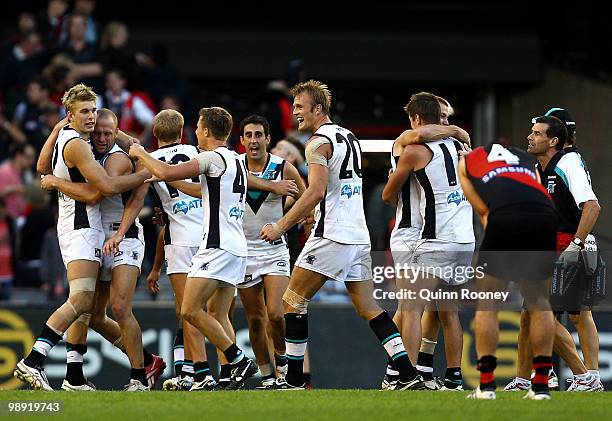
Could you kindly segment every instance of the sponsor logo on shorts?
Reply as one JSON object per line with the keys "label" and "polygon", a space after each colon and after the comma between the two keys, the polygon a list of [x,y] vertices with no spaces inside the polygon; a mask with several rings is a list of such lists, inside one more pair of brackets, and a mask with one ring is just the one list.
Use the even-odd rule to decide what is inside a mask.
{"label": "sponsor logo on shorts", "polygon": [[287,265],[288,264],[284,261],[278,261],[276,264],[277,266],[282,267],[286,267]]}
{"label": "sponsor logo on shorts", "polygon": [[118,250],[118,252],[117,250],[114,254],[114,257],[119,257],[123,255],[123,251]]}
{"label": "sponsor logo on shorts", "polygon": [[[362,190],[362,186],[357,184],[343,184],[341,188],[341,193],[340,191],[341,199],[345,200],[349,199],[353,196],[361,195]],[[342,197],[346,195],[346,198]]]}
{"label": "sponsor logo on shorts", "polygon": [[313,265],[315,260],[317,259],[315,255],[309,254],[305,259],[307,264]]}
{"label": "sponsor logo on shorts", "polygon": [[451,192],[447,197],[447,204],[455,203],[458,207],[459,206],[461,202],[465,201],[467,200],[465,196],[461,190],[456,190],[458,191]]}
{"label": "sponsor logo on shorts", "polygon": [[131,252],[131,259],[134,260],[138,260],[139,256],[139,252],[135,250]]}
{"label": "sponsor logo on shorts", "polygon": [[247,283],[252,281],[252,275],[245,275],[244,279],[244,283]]}
{"label": "sponsor logo on shorts", "polygon": [[101,256],[101,249],[97,248],[95,248],[95,257],[96,257],[100,258]]}
{"label": "sponsor logo on shorts", "polygon": [[187,202],[185,201],[180,201],[176,203],[172,206],[172,210],[174,214],[182,213],[186,215],[189,211],[193,209],[197,209],[202,207],[202,199],[196,199]]}
{"label": "sponsor logo on shorts", "polygon": [[210,262],[206,262],[204,263],[200,266],[200,270],[202,270],[207,271],[209,266]]}
{"label": "sponsor logo on shorts", "polygon": [[235,206],[231,208],[229,212],[229,217],[231,218],[235,218],[238,222],[238,220],[242,219],[244,211],[244,210],[239,209],[237,206]]}

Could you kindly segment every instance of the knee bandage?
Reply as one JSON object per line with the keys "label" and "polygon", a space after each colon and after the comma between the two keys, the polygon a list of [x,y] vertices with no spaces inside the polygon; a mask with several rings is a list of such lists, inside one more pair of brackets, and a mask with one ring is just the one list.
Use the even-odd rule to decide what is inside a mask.
{"label": "knee bandage", "polygon": [[307,314],[307,307],[310,300],[307,299],[301,296],[290,289],[287,289],[282,297],[284,302],[285,302],[290,306],[297,310],[297,314]]}
{"label": "knee bandage", "polygon": [[69,281],[69,297],[82,292],[95,292],[96,280],[95,278],[77,278]]}
{"label": "knee bandage", "polygon": [[429,354],[434,354],[435,349],[437,342],[438,341],[432,341],[426,338],[422,338],[421,342],[420,351],[421,352]]}

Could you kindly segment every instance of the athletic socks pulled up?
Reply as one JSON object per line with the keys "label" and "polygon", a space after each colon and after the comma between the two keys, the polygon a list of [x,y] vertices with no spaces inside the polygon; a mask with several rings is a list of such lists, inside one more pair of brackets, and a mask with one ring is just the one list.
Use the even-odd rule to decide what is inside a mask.
{"label": "athletic socks pulled up", "polygon": [[497,365],[497,358],[492,355],[485,355],[478,360],[477,368],[480,372],[480,390],[483,391],[483,390],[494,391],[496,387],[494,373],[494,371]]}
{"label": "athletic socks pulled up", "polygon": [[285,315],[286,331],[285,336],[287,357],[288,361],[288,370],[285,379],[290,385],[297,386],[301,386],[305,384],[303,369],[303,365],[308,339],[308,319],[307,314],[286,313]]}
{"label": "athletic socks pulled up", "polygon": [[24,359],[24,363],[29,366],[32,367],[42,366],[44,360],[50,351],[63,337],[55,331],[46,324],[45,324],[33,347],[33,348],[29,355]]}
{"label": "athletic socks pulled up", "polygon": [[78,344],[66,343],[67,357],[66,379],[71,385],[76,386],[84,385],[86,382],[83,372],[83,357],[87,350],[86,344]]}
{"label": "athletic socks pulled up", "polygon": [[244,353],[235,345],[237,344],[233,344],[225,350],[223,352],[225,357],[230,364],[235,365],[240,363],[244,358]]}
{"label": "athletic socks pulled up", "polygon": [[446,370],[444,384],[445,388],[454,389],[463,385],[462,375],[460,367],[448,367]]}
{"label": "athletic socks pulled up", "polygon": [[205,380],[206,376],[212,375],[211,374],[210,367],[208,362],[207,361],[204,361],[200,362],[195,362],[193,366],[194,371],[193,376],[194,374],[194,381],[197,382],[201,382]]}
{"label": "athletic socks pulled up", "polygon": [[533,367],[535,374],[531,381],[531,388],[536,394],[541,393],[549,393],[549,389],[548,382],[550,370],[552,369],[552,361],[551,356],[536,356],[533,360]]}
{"label": "athletic socks pulled up", "polygon": [[183,329],[178,329],[175,336],[173,346],[173,354],[174,364],[175,376],[180,376],[182,373],[182,369],[184,362],[184,346]]}
{"label": "athletic socks pulled up", "polygon": [[433,380],[433,364],[434,358],[433,354],[427,353],[420,351],[418,355],[417,364],[416,368],[418,372],[422,376],[425,381]]}
{"label": "athletic socks pulled up", "polygon": [[370,326],[385,349],[393,362],[393,367],[399,372],[400,380],[405,382],[414,379],[418,373],[412,365],[405,350],[402,340],[396,325],[386,312],[383,312],[369,321]]}
{"label": "athletic socks pulled up", "polygon": [[180,375],[183,378],[188,376],[193,378],[194,376],[194,364],[192,360],[184,360],[184,362],[182,366],[182,371],[178,374],[176,375]]}

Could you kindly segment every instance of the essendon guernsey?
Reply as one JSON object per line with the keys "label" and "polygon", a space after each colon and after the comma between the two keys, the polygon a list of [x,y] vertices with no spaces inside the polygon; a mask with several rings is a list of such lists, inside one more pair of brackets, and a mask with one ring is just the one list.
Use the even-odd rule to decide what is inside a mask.
{"label": "essendon guernsey", "polygon": [[479,195],[487,205],[490,211],[509,205],[532,202],[540,203],[554,207],[551,197],[543,186],[537,181],[535,161],[527,152],[514,147],[506,148],[499,144],[492,143],[484,147],[478,147],[465,156],[467,173]]}

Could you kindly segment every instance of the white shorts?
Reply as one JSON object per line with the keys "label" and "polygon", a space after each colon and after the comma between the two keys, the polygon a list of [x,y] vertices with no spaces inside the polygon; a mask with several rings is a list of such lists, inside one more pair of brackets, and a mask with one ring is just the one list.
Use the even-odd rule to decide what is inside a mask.
{"label": "white shorts", "polygon": [[469,280],[469,273],[472,269],[472,258],[474,253],[475,243],[455,243],[442,240],[432,239],[420,239],[415,241],[404,242],[406,246],[404,249],[398,248],[394,249],[393,254],[395,264],[401,267],[404,265],[408,267],[418,268],[429,275],[437,278],[448,285],[459,285],[463,284]]}
{"label": "white shorts", "polygon": [[371,247],[370,244],[344,244],[323,238],[317,238],[313,237],[308,239],[296,262],[296,266],[324,275],[331,279],[342,282],[353,281],[366,281],[372,279],[372,260],[370,254]]}
{"label": "white shorts", "polygon": [[166,265],[166,271],[167,275],[178,273],[189,273],[191,266],[193,257],[196,255],[199,247],[180,246],[169,244],[164,246]]}
{"label": "white shorts", "polygon": [[258,284],[263,281],[263,277],[267,275],[283,276],[288,277],[290,276],[290,258],[287,250],[283,250],[282,252],[271,256],[264,255],[256,256],[249,256],[247,259],[246,270],[243,282],[237,285],[238,288],[248,288]]}
{"label": "white shorts", "polygon": [[192,265],[187,277],[192,278],[204,278],[211,279],[223,282],[230,285],[220,285],[235,287],[238,283],[243,282],[246,268],[246,257],[240,257],[222,249],[215,248],[213,249],[208,249],[204,247],[200,248],[192,260]]}
{"label": "white shorts", "polygon": [[82,260],[95,261],[101,264],[102,258],[102,249],[105,237],[103,231],[91,228],[84,228],[76,230],[70,231],[63,234],[58,237],[62,258],[66,268],[70,262],[77,260]]}
{"label": "white shorts", "polygon": [[117,267],[123,265],[128,265],[137,267],[140,271],[144,255],[145,247],[143,242],[137,238],[124,238],[119,245],[119,250],[110,256],[103,256],[100,277],[100,281],[105,281],[107,282],[112,280],[112,270]]}

